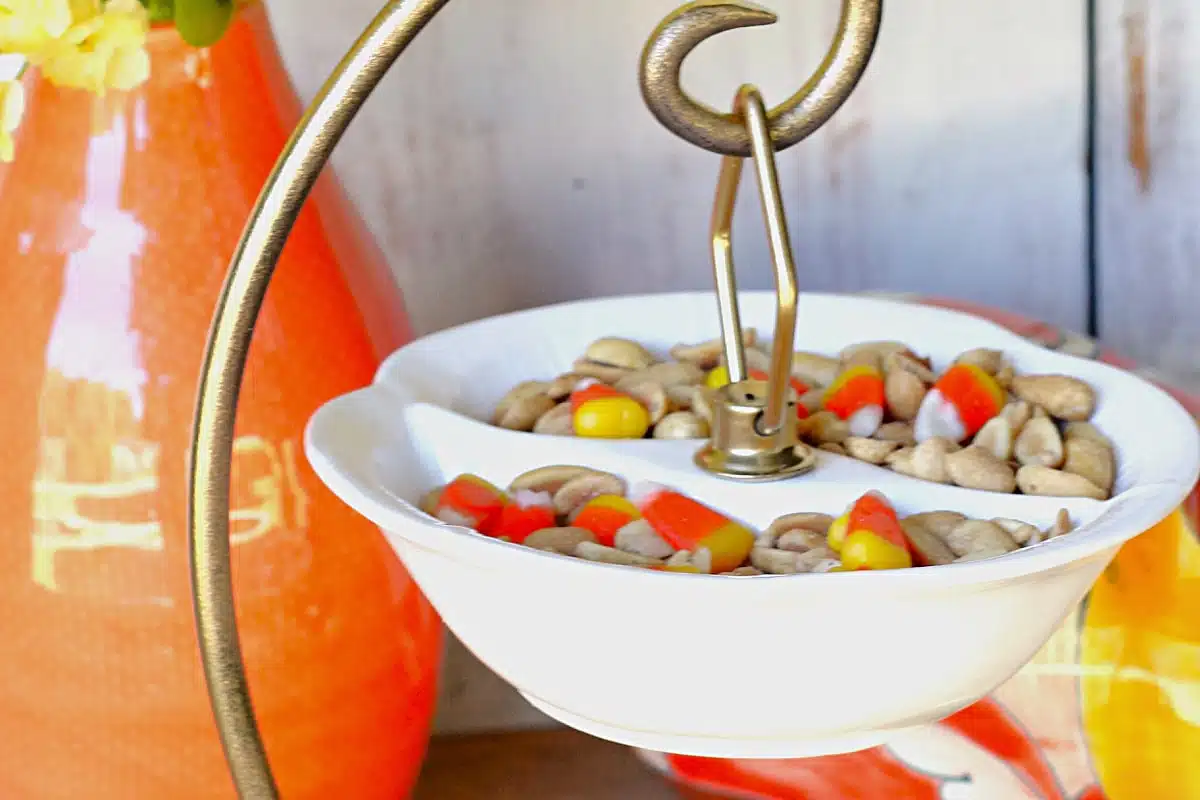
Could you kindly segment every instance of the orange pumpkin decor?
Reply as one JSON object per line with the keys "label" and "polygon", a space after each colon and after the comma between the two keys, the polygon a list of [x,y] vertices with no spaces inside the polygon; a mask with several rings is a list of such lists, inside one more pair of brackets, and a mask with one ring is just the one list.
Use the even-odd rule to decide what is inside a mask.
{"label": "orange pumpkin decor", "polygon": [[[185,521],[185,470],[200,359],[216,297],[243,224],[300,111],[261,7],[251,6],[211,50],[193,50],[168,28],[151,31],[151,79],[129,94],[94,95],[27,80],[28,108],[18,133],[16,161],[0,170],[1,338],[4,354],[0,398],[0,488],[4,525],[0,543],[0,799],[234,798],[204,689],[190,604]],[[377,531],[326,491],[302,459],[301,440],[307,419],[324,400],[370,382],[380,354],[408,337],[401,305],[385,266],[330,176],[325,177],[286,248],[256,333],[241,399],[232,483],[235,596],[251,688],[268,754],[285,798],[395,799],[409,793],[422,759],[434,705],[441,641],[441,623]]]}
{"label": "orange pumpkin decor", "polygon": [[[710,759],[649,753],[640,755],[673,779],[696,787],[755,800],[847,800],[851,798],[1002,800],[1186,800],[1200,797],[1200,579],[1200,485],[1183,506],[1167,519],[1127,544],[1078,609],[1030,664],[988,699],[893,744],[853,754],[801,760],[765,761]],[[912,301],[947,306],[989,317],[1041,343],[1130,368],[1135,365],[1099,349],[1092,340],[1012,315],[958,302],[908,297]],[[1200,398],[1178,397],[1200,419]]]}

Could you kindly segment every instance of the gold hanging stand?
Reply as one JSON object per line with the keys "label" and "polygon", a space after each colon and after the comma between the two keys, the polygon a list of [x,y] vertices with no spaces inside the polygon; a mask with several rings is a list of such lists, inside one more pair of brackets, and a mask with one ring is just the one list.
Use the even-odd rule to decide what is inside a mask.
{"label": "gold hanging stand", "polygon": [[[449,0],[389,0],[348,51],[305,112],[272,171],[247,222],[219,296],[202,364],[190,451],[188,512],[189,554],[198,642],[215,721],[237,792],[245,800],[275,800],[279,795],[254,715],[238,637],[230,560],[229,503],[232,447],[238,397],[255,324],[281,252],[302,207],[335,146],[363,104],[398,57]],[[775,22],[775,14],[743,0],[696,0],[670,15],[657,28],[643,52],[640,79],[644,99],[654,116],[671,131],[700,147],[738,160],[754,155],[754,137],[768,153],[788,148],[821,126],[849,96],[869,61],[880,25],[883,0],[845,0],[835,42],[812,78],[793,96],[748,129],[744,114],[723,114],[694,101],[680,87],[680,69],[685,56],[706,39],[723,31]],[[786,405],[771,392],[760,410],[754,397],[752,431],[777,446],[788,423]],[[738,328],[731,260],[722,318],[728,355],[730,331]],[[737,431],[752,415],[728,403],[725,431]],[[781,225],[771,232],[778,279],[781,275],[777,234],[787,228]],[[778,329],[771,371],[779,377],[781,344]],[[792,270],[791,327],[795,325],[795,282]],[[744,361],[739,359],[738,376],[744,378]],[[763,160],[755,157],[761,175]]]}
{"label": "gold hanging stand", "polygon": [[712,219],[712,256],[718,306],[729,384],[721,388],[713,408],[712,431],[708,444],[696,454],[695,461],[700,467],[722,477],[746,481],[780,480],[810,471],[815,466],[816,454],[798,439],[796,401],[790,387],[792,353],[797,317],[798,284],[768,124],[766,108],[757,88],[746,84],[739,89],[734,104],[735,113],[744,119],[756,169],[761,203],[775,271],[777,308],[770,368],[766,381],[749,378],[745,365],[744,343],[737,296],[732,243],[732,222],[744,161],[736,155],[723,157]]}

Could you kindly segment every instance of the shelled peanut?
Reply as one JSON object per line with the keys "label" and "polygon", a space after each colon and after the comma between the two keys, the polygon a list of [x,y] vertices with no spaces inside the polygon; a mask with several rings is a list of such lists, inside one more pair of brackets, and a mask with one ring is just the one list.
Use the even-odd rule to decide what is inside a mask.
{"label": "shelled peanut", "polygon": [[1095,390],[1083,380],[1065,375],[1017,375],[1000,351],[983,349],[965,351],[940,375],[902,342],[868,342],[846,349],[837,360],[809,353],[796,353],[794,372],[824,389],[820,404],[801,424],[803,438],[825,449],[889,468],[912,477],[984,491],[1107,499],[1111,494],[1117,471],[1114,445],[1090,421],[1096,406]]}
{"label": "shelled peanut", "polygon": [[[672,348],[670,360],[659,360],[637,341],[608,336],[592,343],[569,371],[550,380],[528,380],[511,389],[495,407],[490,422],[501,427],[549,435],[621,438],[691,439],[708,437],[711,406],[705,384],[708,371],[719,363],[721,342]],[[744,336],[749,346],[755,342],[755,333],[751,328]]]}
{"label": "shelled peanut", "polygon": [[[966,350],[941,374],[903,342],[876,341],[851,345],[835,357],[804,351],[794,353],[791,380],[802,437],[811,444],[913,477],[984,491],[1108,499],[1113,489],[1117,461],[1112,443],[1089,422],[1097,403],[1094,389],[1084,381],[1067,375],[1017,375],[1000,351],[985,349]],[[715,391],[728,382],[721,340],[671,347],[669,360],[660,360],[640,343],[608,336],[592,343],[570,371],[549,381],[527,381],[514,388],[497,404],[491,422],[502,427],[544,434],[604,438],[690,439],[707,437]],[[751,378],[765,379],[769,357],[758,345],[756,331],[747,329],[744,339],[747,366]]]}
{"label": "shelled peanut", "polygon": [[801,512],[781,516],[762,533],[674,489],[654,484],[631,487],[617,475],[580,466],[555,465],[521,474],[504,490],[474,475],[461,475],[421,498],[422,511],[444,522],[470,528],[483,535],[513,543],[591,561],[665,571],[739,576],[911,568],[996,557],[1068,532],[1074,527],[1065,508],[1047,530],[1013,519],[972,519],[953,511],[932,511],[901,517],[883,494],[867,491],[837,518],[826,514]]}

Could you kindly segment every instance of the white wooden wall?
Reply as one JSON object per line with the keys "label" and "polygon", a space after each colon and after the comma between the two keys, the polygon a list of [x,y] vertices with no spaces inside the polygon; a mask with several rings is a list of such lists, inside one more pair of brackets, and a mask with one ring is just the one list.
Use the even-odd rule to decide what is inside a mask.
{"label": "white wooden wall", "polygon": [[[337,153],[334,164],[387,253],[421,333],[489,314],[582,296],[709,286],[707,226],[718,159],[665,133],[642,106],[635,79],[643,39],[678,0],[456,0],[425,31],[376,93]],[[1089,293],[1087,134],[1087,0],[949,3],[941,0],[889,2],[876,54],[855,96],[823,131],[780,157],[802,286],[817,290],[904,289],[973,299],[1079,329],[1086,325]],[[1200,286],[1193,258],[1200,244],[1200,11],[1190,0],[1095,0],[1098,28],[1096,173],[1098,321],[1109,343],[1178,371],[1194,369],[1200,325],[1188,312]],[[770,0],[782,19],[775,27],[730,33],[696,51],[684,72],[685,83],[698,97],[723,106],[742,81],[758,82],[769,103],[788,95],[805,79],[829,43],[838,12],[838,0]],[[285,56],[301,94],[308,99],[380,4],[378,0],[269,0]],[[541,724],[544,720],[456,644],[449,652],[439,728],[449,731]],[[766,246],[750,179],[743,194],[736,239],[743,286],[770,286]]]}

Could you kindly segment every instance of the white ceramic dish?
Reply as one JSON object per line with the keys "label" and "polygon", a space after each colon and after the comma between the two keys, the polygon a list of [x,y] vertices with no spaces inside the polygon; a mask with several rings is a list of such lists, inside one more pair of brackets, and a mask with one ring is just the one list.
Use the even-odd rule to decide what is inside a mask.
{"label": "white ceramic dish", "polygon": [[[1058,372],[1080,376],[1100,392],[1095,421],[1120,450],[1117,494],[1107,502],[984,493],[924,482],[823,451],[813,474],[783,482],[749,486],[708,476],[691,463],[700,441],[597,441],[509,432],[481,422],[498,398],[519,380],[554,377],[598,336],[623,335],[660,349],[718,336],[716,306],[711,292],[594,299],[487,319],[418,340],[389,357],[371,386],[334,399],[316,412],[307,431],[306,449],[317,474],[338,496],[381,528],[446,623],[477,656],[551,717],[601,738],[658,751],[726,757],[793,757],[857,750],[952,713],[992,691],[1032,658],[1124,543],[1170,514],[1197,481],[1200,440],[1194,420],[1167,394],[1122,370],[1042,349],[991,323],[962,313],[871,298],[807,294],[800,297],[797,348],[836,354],[846,344],[875,339],[904,340],[941,367],[965,348],[990,347],[1006,351],[1020,374]],[[947,508],[980,517],[1013,517],[1044,526],[1065,506],[1081,525],[1075,533],[997,559],[902,571],[734,578],[653,572],[586,562],[496,541],[431,520],[412,505],[423,492],[465,471],[504,484],[525,470],[554,463],[581,464],[671,485],[754,525],[764,526],[780,514],[801,510],[837,513],[866,489],[882,489],[904,513]],[[742,321],[767,335],[773,323],[773,293],[742,293]]]}

